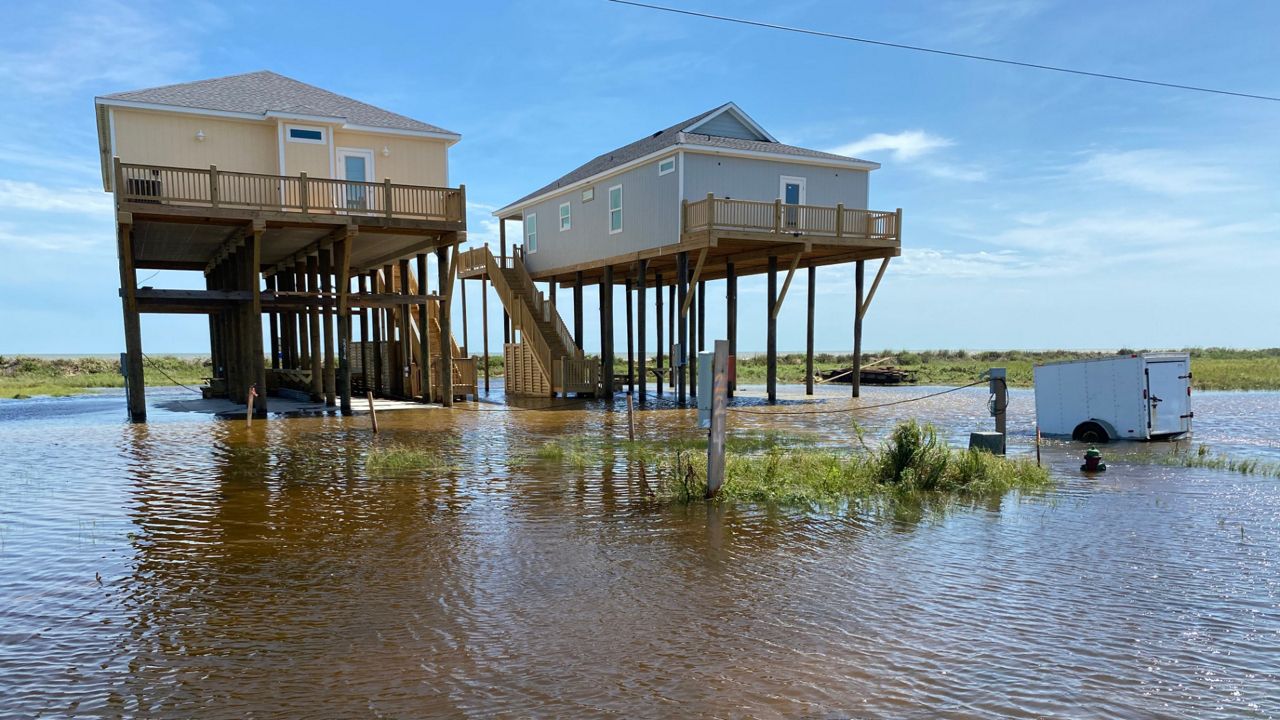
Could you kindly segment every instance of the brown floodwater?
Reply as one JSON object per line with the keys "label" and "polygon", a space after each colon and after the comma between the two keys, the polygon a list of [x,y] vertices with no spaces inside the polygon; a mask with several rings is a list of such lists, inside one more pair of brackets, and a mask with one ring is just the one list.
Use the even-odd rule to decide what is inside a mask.
{"label": "brown floodwater", "polygon": [[[849,717],[1277,717],[1280,709],[1280,479],[1148,464],[1140,456],[1171,451],[1169,444],[1107,447],[1109,472],[1091,480],[1077,472],[1082,446],[1056,441],[1044,449],[1056,488],[923,515],[814,512],[734,503],[669,506],[648,499],[638,471],[620,455],[583,468],[528,457],[543,442],[569,437],[625,436],[625,405],[593,401],[505,408],[499,402],[380,414],[382,434],[375,442],[366,417],[275,418],[252,425],[173,410],[188,394],[152,389],[151,424],[127,424],[120,394],[0,402],[0,717],[421,717],[434,716]],[[872,440],[905,416],[930,420],[955,443],[990,425],[983,388],[856,415],[731,415],[731,430],[819,431],[834,446],[854,442],[853,416]],[[1231,455],[1280,462],[1280,393],[1207,393],[1196,396],[1197,439]],[[451,468],[371,479],[362,463],[374,442],[441,446]],[[649,438],[694,436],[693,411],[653,402],[638,415],[638,433]],[[1010,407],[1011,453],[1032,453],[1032,395],[1019,389]],[[862,404],[916,397],[926,388],[869,388]],[[846,388],[827,387],[818,408],[850,407]],[[760,408],[759,388],[748,388],[738,407]]]}

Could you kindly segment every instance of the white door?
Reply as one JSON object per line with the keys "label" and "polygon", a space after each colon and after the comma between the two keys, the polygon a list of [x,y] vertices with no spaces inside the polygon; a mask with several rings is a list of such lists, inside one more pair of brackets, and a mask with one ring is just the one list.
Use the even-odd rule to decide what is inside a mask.
{"label": "white door", "polygon": [[1150,413],[1150,434],[1154,436],[1183,433],[1190,430],[1190,399],[1187,392],[1189,385],[1187,364],[1181,360],[1160,362],[1149,362],[1147,366],[1147,390]]}
{"label": "white door", "polygon": [[[805,205],[806,179],[802,177],[780,176],[780,184],[779,199],[786,205]],[[784,227],[795,229],[802,225],[799,208],[785,208],[783,222]]]}
{"label": "white door", "polygon": [[339,200],[340,204],[344,209],[356,211],[372,210],[375,199],[368,186],[360,184],[373,181],[373,154],[371,150],[339,148],[336,152],[338,179],[354,182],[344,185]]}

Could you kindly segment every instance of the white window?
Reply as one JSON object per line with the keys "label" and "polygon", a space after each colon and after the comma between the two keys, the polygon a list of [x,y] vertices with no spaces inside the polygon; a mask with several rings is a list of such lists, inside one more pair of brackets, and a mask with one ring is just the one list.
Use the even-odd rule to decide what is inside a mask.
{"label": "white window", "polygon": [[589,187],[582,190],[581,198],[584,203],[592,201],[594,198],[594,187]]}
{"label": "white window", "polygon": [[565,231],[571,229],[571,207],[570,202],[563,202],[559,207],[560,231]]}
{"label": "white window", "polygon": [[622,208],[623,198],[623,192],[622,185],[617,185],[610,188],[608,192],[609,204],[609,230],[610,234],[621,233],[623,226]]}
{"label": "white window", "polygon": [[525,220],[526,251],[532,253],[537,252],[537,220],[536,213],[530,213]]}
{"label": "white window", "polygon": [[293,142],[317,144],[327,144],[325,133],[325,128],[313,126],[286,125],[286,137],[289,142]]}
{"label": "white window", "polygon": [[658,167],[658,174],[661,176],[674,172],[676,162],[675,157],[670,157],[659,162]]}

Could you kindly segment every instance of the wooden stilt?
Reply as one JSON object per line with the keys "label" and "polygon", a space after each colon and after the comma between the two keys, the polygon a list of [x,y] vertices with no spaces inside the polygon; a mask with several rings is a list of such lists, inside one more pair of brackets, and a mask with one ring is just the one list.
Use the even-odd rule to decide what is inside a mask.
{"label": "wooden stilt", "polygon": [[345,238],[335,243],[335,269],[338,298],[338,348],[337,389],[341,414],[349,416],[353,413],[350,358],[350,349],[352,333],[352,316],[350,302],[350,254],[355,234],[349,231]]}
{"label": "wooden stilt", "polygon": [[[499,235],[500,249],[499,264],[505,266],[507,254],[506,231],[506,218],[499,218]],[[510,317],[506,310],[504,304],[503,311],[503,341],[504,345],[512,342]]]}
{"label": "wooden stilt", "polygon": [[627,345],[627,393],[633,395],[635,391],[635,362],[634,319],[632,291],[632,282],[629,278],[624,281]]}
{"label": "wooden stilt", "polygon": [[698,393],[698,372],[697,343],[699,320],[700,314],[698,308],[700,299],[697,292],[697,282],[690,282],[687,291],[691,297],[688,307],[682,306],[682,313],[688,313],[688,332],[687,336],[688,346],[687,358],[689,393],[691,397],[696,398]]}
{"label": "wooden stilt", "polygon": [[806,395],[814,395],[814,359],[815,325],[816,272],[816,267],[810,263],[808,268],[807,313],[806,356]]}
{"label": "wooden stilt", "polygon": [[730,374],[728,385],[727,397],[732,397],[736,388],[737,334],[737,278],[734,264],[732,260],[726,262],[726,333],[728,344],[728,355],[734,365],[734,373]]}
{"label": "wooden stilt", "polygon": [[[310,316],[311,309],[308,305],[303,307],[302,311],[296,314],[297,330],[299,341],[299,352],[297,370],[311,370],[311,349]],[[300,260],[295,264],[294,275],[294,284],[297,291],[302,292],[309,292],[309,276],[307,272],[305,260]]]}
{"label": "wooden stilt", "polygon": [[[127,412],[132,422],[146,422],[145,385],[140,320],[136,297],[137,282],[134,257],[132,224],[120,223],[118,227],[118,249],[126,350],[125,355],[125,372],[127,391]],[[120,177],[117,159],[117,178]]]}
{"label": "wooden stilt", "polygon": [[[312,400],[318,402],[323,400],[324,392],[322,356],[323,350],[323,341],[321,333],[321,314],[319,308],[311,304],[308,308],[308,315],[310,346],[311,394]],[[320,289],[319,280],[318,259],[315,255],[306,258],[307,292],[312,294],[313,299]]]}
{"label": "wooden stilt", "polygon": [[246,352],[248,356],[251,382],[257,387],[254,415],[265,416],[268,410],[268,399],[265,356],[263,345],[261,300],[261,262],[262,240],[265,233],[265,222],[254,221],[251,232],[246,236],[245,249],[245,283],[251,294],[245,313],[246,319]]}
{"label": "wooden stilt", "polygon": [[583,305],[583,273],[579,271],[575,273],[575,282],[573,294],[574,322],[574,336],[575,342],[579,350],[583,349],[583,328],[584,324]]}
{"label": "wooden stilt", "polygon": [[614,371],[613,303],[613,270],[611,266],[605,266],[600,283],[601,344],[602,377],[604,394],[610,398],[615,394]]}
{"label": "wooden stilt", "polygon": [[[360,331],[361,341],[360,346],[361,358],[362,392],[370,391],[373,374],[370,339],[371,334],[369,309],[363,306],[360,311]],[[368,292],[368,277],[362,273],[359,277],[359,292],[362,296]]]}
{"label": "wooden stilt", "polygon": [[451,407],[454,400],[452,368],[451,319],[451,307],[456,275],[457,245],[455,239],[455,244],[437,249],[437,259],[441,299],[439,303],[440,347],[440,366],[439,370],[441,403],[446,407]]}
{"label": "wooden stilt", "polygon": [[647,388],[647,355],[646,350],[647,332],[646,321],[647,311],[646,306],[647,260],[640,260],[637,264],[636,292],[637,322],[638,359],[638,380],[639,398],[641,403],[646,402]]}
{"label": "wooden stilt", "polygon": [[[399,345],[399,361],[398,373],[401,385],[400,396],[410,400],[414,396],[413,387],[413,361],[412,348],[413,336],[411,324],[411,314],[414,308],[411,304],[398,307],[399,323],[398,331],[400,340]],[[411,295],[410,282],[410,262],[408,258],[403,258],[398,263],[400,294],[407,298]]]}
{"label": "wooden stilt", "polygon": [[[675,335],[677,348],[675,362],[677,383],[676,388],[677,402],[683,405],[687,401],[686,390],[686,378],[688,351],[688,332],[687,315],[682,311],[677,313],[678,328]],[[677,254],[677,275],[672,313],[676,311],[675,304],[684,309],[688,290],[688,251]]]}
{"label": "wooden stilt", "polygon": [[[271,363],[271,368],[278,370],[281,366],[281,356],[280,325],[278,313],[274,311],[268,313],[269,317],[269,344]],[[266,282],[268,290],[274,293],[277,289],[277,278],[274,274],[267,278]]]}
{"label": "wooden stilt", "polygon": [[[326,301],[321,313],[321,345],[323,353],[323,384],[324,402],[327,407],[336,407],[336,381],[334,327],[334,313]],[[332,280],[333,272],[332,249],[322,247],[319,251],[320,290],[327,299],[332,296]]]}
{"label": "wooden stilt", "polygon": [[[419,366],[422,402],[427,403],[432,402],[435,394],[432,385],[432,365],[433,359],[430,338],[431,320],[426,296],[428,292],[427,273],[427,256],[424,252],[416,255],[416,265],[419,294],[424,296],[417,308],[417,320],[419,332],[419,352],[420,362]],[[442,332],[441,336],[442,352],[445,340]]]}
{"label": "wooden stilt", "polygon": [[489,346],[488,320],[487,303],[487,278],[481,278],[482,324],[482,342],[483,356],[484,390],[487,397],[490,391],[490,369]]}
{"label": "wooden stilt", "polygon": [[863,315],[862,311],[863,303],[865,272],[865,261],[857,260],[855,266],[855,284],[856,300],[855,305],[853,363],[851,382],[852,388],[852,397],[860,397],[860,375],[862,359],[862,325]]}
{"label": "wooden stilt", "polygon": [[656,273],[654,282],[655,294],[656,366],[659,370],[655,380],[656,391],[658,396],[663,395],[665,365],[664,364],[664,332],[663,332],[665,317],[663,310],[663,294],[662,273]]}
{"label": "wooden stilt", "polygon": [[469,344],[468,332],[467,297],[465,279],[460,277],[457,281],[459,288],[459,293],[461,304],[462,345],[461,350],[462,357],[466,358],[470,357],[468,346]]}
{"label": "wooden stilt", "polygon": [[[381,308],[374,308],[371,312],[372,338],[373,392],[380,395],[384,392],[384,365],[383,360],[386,346],[383,341],[382,334],[382,318],[383,312]],[[380,292],[380,284],[375,270],[368,273],[371,291],[376,294]]]}
{"label": "wooden stilt", "polygon": [[775,402],[777,398],[777,355],[776,334],[777,326],[775,309],[777,305],[777,257],[772,255],[768,257],[767,300],[767,346],[766,350],[767,376],[766,382],[768,402]]}

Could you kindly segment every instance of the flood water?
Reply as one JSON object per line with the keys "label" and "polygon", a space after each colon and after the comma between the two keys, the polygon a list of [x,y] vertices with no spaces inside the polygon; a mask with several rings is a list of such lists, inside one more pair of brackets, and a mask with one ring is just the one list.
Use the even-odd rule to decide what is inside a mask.
{"label": "flood water", "polygon": [[[1136,462],[1144,454],[1170,451],[1170,445],[1107,446],[1108,473],[1093,479],[1080,477],[1080,445],[1056,441],[1043,450],[1057,488],[914,518],[807,512],[741,504],[656,505],[623,459],[587,469],[519,458],[549,439],[625,435],[625,403],[582,402],[545,410],[466,403],[456,410],[383,412],[378,441],[442,446],[453,467],[435,474],[371,479],[362,464],[373,439],[366,416],[274,419],[252,425],[160,408],[185,392],[151,389],[151,424],[129,425],[120,394],[0,402],[0,717],[354,717],[499,716],[758,717],[1280,717],[1280,479]],[[932,421],[957,444],[973,429],[991,429],[983,387],[853,415],[730,415],[730,430],[817,431],[837,445],[853,442],[854,416],[872,439],[906,416]],[[1196,441],[1235,456],[1280,461],[1280,393],[1206,393],[1195,396]],[[653,438],[692,435],[693,412],[652,402],[638,417],[638,433]],[[1032,453],[1032,394],[1014,390],[1009,417],[1011,453]],[[865,389],[862,404],[921,396],[925,388]],[[847,387],[823,387],[821,409],[848,407]],[[738,407],[759,408],[759,388],[746,388]]]}

